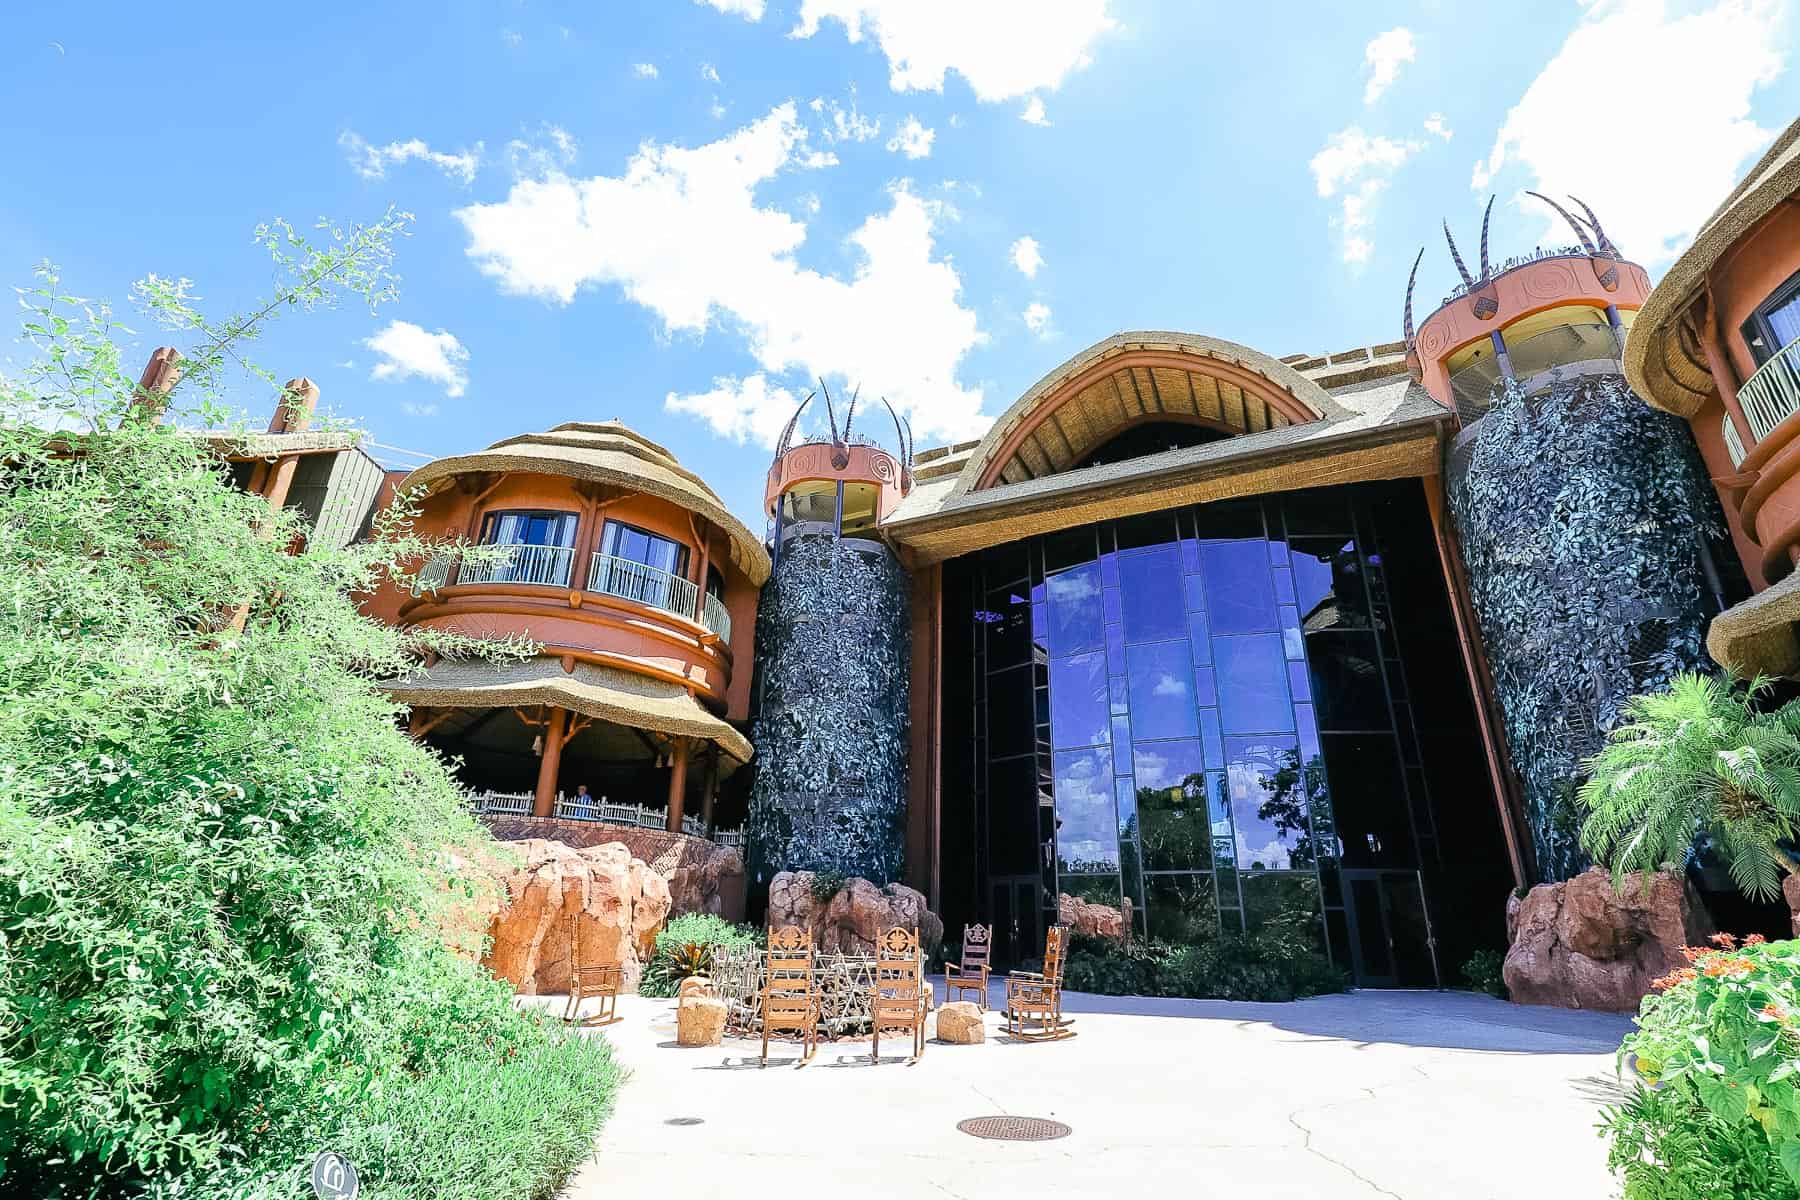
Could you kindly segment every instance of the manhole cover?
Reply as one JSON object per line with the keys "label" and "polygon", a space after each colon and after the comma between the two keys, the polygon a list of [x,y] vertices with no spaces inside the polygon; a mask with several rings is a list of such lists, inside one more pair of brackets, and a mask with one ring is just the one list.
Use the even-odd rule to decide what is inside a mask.
{"label": "manhole cover", "polygon": [[666,1125],[675,1126],[696,1126],[704,1123],[704,1119],[690,1116],[683,1117],[675,1117],[664,1120]]}
{"label": "manhole cover", "polygon": [[963,1120],[956,1126],[961,1132],[985,1139],[1013,1141],[1038,1141],[1051,1140],[1069,1136],[1073,1129],[1067,1124],[1043,1118],[1011,1116],[987,1116]]}

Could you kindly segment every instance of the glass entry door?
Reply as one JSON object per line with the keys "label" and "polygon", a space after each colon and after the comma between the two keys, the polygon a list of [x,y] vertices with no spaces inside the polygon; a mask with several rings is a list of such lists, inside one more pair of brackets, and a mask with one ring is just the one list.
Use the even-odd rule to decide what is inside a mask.
{"label": "glass entry door", "polygon": [[1042,954],[1043,932],[1041,927],[1040,880],[1035,876],[990,877],[991,959],[996,967],[1011,967]]}
{"label": "glass entry door", "polygon": [[1426,911],[1421,880],[1417,871],[1346,869],[1341,872],[1346,893],[1355,983],[1365,987],[1440,987],[1434,940]]}

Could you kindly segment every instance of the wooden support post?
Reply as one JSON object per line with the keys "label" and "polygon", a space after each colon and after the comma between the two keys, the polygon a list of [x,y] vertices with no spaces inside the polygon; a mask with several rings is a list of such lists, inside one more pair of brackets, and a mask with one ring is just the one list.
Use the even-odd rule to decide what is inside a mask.
{"label": "wooden support post", "polygon": [[671,741],[671,775],[668,799],[668,832],[681,834],[686,780],[689,739],[675,736]]}
{"label": "wooden support post", "polygon": [[716,794],[719,780],[719,750],[715,745],[710,747],[706,755],[706,765],[703,785],[701,818],[707,837],[711,836],[714,829],[714,815]]}
{"label": "wooden support post", "polygon": [[155,350],[148,361],[134,392],[131,415],[137,419],[148,422],[159,421],[168,402],[168,395],[181,378],[183,371],[183,357],[175,348],[164,346]]}
{"label": "wooden support post", "polygon": [[534,815],[541,817],[553,816],[562,748],[564,743],[568,711],[559,707],[549,709],[549,716],[543,734],[542,754],[534,798]]}

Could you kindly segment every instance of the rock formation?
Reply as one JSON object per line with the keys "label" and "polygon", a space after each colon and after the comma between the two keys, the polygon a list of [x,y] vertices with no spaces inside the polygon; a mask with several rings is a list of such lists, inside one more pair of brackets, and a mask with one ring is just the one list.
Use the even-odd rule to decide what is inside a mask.
{"label": "rock formation", "polygon": [[682,1046],[713,1046],[721,1043],[728,1012],[727,1002],[713,994],[709,980],[703,976],[689,976],[681,982],[678,994],[677,1015],[677,1043]]}
{"label": "rock formation", "polygon": [[1504,980],[1515,1002],[1607,1011],[1634,1011],[1654,980],[1686,964],[1681,947],[1704,944],[1714,930],[1696,893],[1681,875],[1664,872],[1651,877],[1647,893],[1642,875],[1626,875],[1622,891],[1615,893],[1609,873],[1596,867],[1565,882],[1535,886],[1522,901],[1515,897],[1508,905],[1509,950],[1503,965]]}
{"label": "rock formation", "polygon": [[851,876],[829,901],[821,903],[813,898],[813,872],[781,872],[775,875],[770,884],[767,922],[770,927],[792,925],[811,930],[816,950],[827,953],[871,954],[882,931],[896,926],[919,929],[922,949],[929,958],[942,942],[943,931],[942,919],[928,910],[923,894],[898,882],[879,889],[867,879]]}
{"label": "rock formation", "polygon": [[520,861],[500,867],[508,901],[490,921],[491,944],[483,963],[495,974],[511,981],[525,995],[566,992],[571,961],[571,932],[578,940],[582,962],[619,961],[625,990],[636,990],[644,953],[671,910],[669,884],[619,842],[580,848],[538,838],[504,844]]}
{"label": "rock formation", "polygon": [[938,1009],[936,1016],[936,1031],[938,1040],[954,1044],[979,1044],[985,1042],[985,1030],[980,1009],[972,1002],[958,1001],[949,1003]]}
{"label": "rock formation", "polygon": [[[704,913],[721,916],[728,921],[742,922],[745,912],[745,869],[742,855],[734,848],[716,846],[700,839],[689,839],[673,868],[667,874],[672,903],[671,916],[693,913]],[[660,872],[663,867],[662,861],[654,864]]]}
{"label": "rock formation", "polygon": [[1123,913],[1120,908],[1092,903],[1067,893],[1060,893],[1058,897],[1058,923],[1070,927],[1076,933],[1091,936],[1122,939],[1126,936],[1128,907]]}

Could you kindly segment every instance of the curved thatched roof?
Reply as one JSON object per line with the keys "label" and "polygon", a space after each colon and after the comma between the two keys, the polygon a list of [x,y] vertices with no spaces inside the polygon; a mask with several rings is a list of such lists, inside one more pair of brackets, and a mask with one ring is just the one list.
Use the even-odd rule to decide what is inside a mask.
{"label": "curved thatched roof", "polygon": [[[1318,384],[1281,361],[1243,345],[1198,334],[1157,331],[1120,332],[1081,351],[1045,375],[996,420],[960,470],[953,494],[960,495],[982,487],[982,477],[998,469],[1001,482],[1014,482],[1064,471],[1123,427],[1143,419],[1195,420],[1246,433],[1353,414],[1336,403]],[[1047,437],[1034,433],[1041,425],[1052,431]]]}
{"label": "curved thatched roof", "polygon": [[487,708],[547,704],[575,711],[609,723],[674,735],[706,738],[743,763],[750,761],[752,744],[734,727],[706,710],[680,685],[598,665],[577,662],[573,673],[566,672],[558,658],[538,657],[519,662],[498,663],[481,660],[443,660],[382,685],[395,700],[416,707],[451,708]]}
{"label": "curved thatched roof", "polygon": [[653,496],[698,514],[729,534],[732,562],[759,586],[770,577],[770,559],[759,538],[731,513],[701,477],[682,467],[671,453],[618,421],[591,423],[570,421],[544,433],[525,434],[497,442],[484,451],[435,460],[408,475],[401,487],[438,486],[455,477],[469,473],[516,472],[563,476],[612,486]]}
{"label": "curved thatched roof", "polygon": [[1647,298],[1628,334],[1623,357],[1625,376],[1635,392],[1652,405],[1684,417],[1692,417],[1715,390],[1711,376],[1692,348],[1684,350],[1678,325],[1681,317],[1702,287],[1707,273],[1755,224],[1800,190],[1800,120],[1796,120],[1782,134],[1701,228],[1693,243],[1671,266]]}

